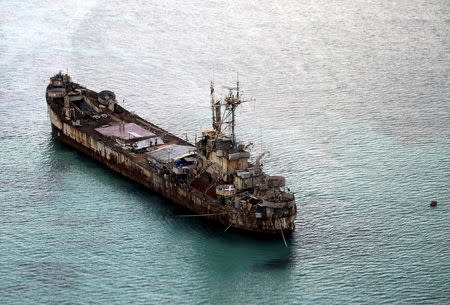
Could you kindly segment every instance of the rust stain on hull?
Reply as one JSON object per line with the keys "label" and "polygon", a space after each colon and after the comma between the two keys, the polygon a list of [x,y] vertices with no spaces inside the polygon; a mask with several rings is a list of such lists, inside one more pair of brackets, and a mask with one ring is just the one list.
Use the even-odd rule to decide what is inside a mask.
{"label": "rust stain on hull", "polygon": [[[200,173],[191,181],[180,182],[173,173],[150,166],[144,155],[131,153],[120,148],[113,139],[101,135],[97,131],[101,125],[102,116],[106,110],[102,110],[101,104],[93,104],[90,99],[94,99],[96,93],[91,91],[84,93],[84,100],[101,115],[91,115],[97,122],[86,121],[85,126],[81,126],[80,121],[75,119],[75,110],[83,115],[82,105],[70,107],[71,103],[65,95],[64,103],[53,102],[59,98],[59,91],[55,93],[55,98],[49,97],[52,92],[47,88],[48,111],[52,127],[52,135],[70,146],[105,165],[111,169],[169,200],[197,214],[202,215],[202,218],[221,224],[225,227],[258,235],[280,237],[282,235],[289,236],[294,229],[294,223],[296,216],[296,205],[290,206],[287,211],[293,210],[294,212],[284,216],[272,217],[266,213],[264,217],[255,217],[255,211],[246,210],[244,206],[238,208],[220,203],[218,195],[209,180],[212,176]],[[121,115],[114,115],[113,111],[107,112],[112,120],[127,120],[143,127],[156,134],[163,133],[167,142],[185,145],[192,145],[169,133],[135,115],[130,114],[122,108],[116,106]],[[248,168],[246,161],[247,155],[240,153],[233,153],[233,159],[242,157],[244,161],[229,161],[229,168],[243,164]],[[271,207],[275,204],[269,200],[265,204],[267,211],[274,211]],[[213,158],[220,159],[219,154],[212,154]],[[243,173],[239,181],[247,178]],[[278,180],[271,179],[269,183],[274,183]],[[276,193],[278,197],[285,193]],[[224,187],[222,193],[228,190]],[[220,162],[224,162],[223,157]],[[65,76],[61,76],[63,80]]]}

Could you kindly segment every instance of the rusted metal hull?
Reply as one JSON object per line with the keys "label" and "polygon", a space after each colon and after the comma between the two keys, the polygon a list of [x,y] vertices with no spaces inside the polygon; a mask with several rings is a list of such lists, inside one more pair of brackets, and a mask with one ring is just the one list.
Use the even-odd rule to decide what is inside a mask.
{"label": "rusted metal hull", "polygon": [[159,174],[139,164],[127,156],[115,150],[82,131],[75,126],[63,121],[49,106],[48,110],[52,125],[52,133],[54,137],[130,179],[142,185],[148,189],[189,210],[196,214],[205,215],[202,218],[215,222],[231,229],[268,237],[281,237],[281,231],[286,236],[290,235],[294,229],[295,214],[289,217],[274,219],[258,219],[243,212],[236,211],[230,212],[230,210],[219,204],[201,192],[186,185],[181,185],[172,181],[169,175]]}

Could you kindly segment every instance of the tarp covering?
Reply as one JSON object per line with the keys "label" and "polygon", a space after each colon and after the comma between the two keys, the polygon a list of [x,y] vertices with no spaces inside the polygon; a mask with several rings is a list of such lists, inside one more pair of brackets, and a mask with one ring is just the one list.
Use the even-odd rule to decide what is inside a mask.
{"label": "tarp covering", "polygon": [[155,160],[158,162],[163,163],[167,163],[170,161],[176,160],[192,152],[196,151],[196,148],[192,146],[177,145],[173,144],[174,145],[169,145],[148,153],[148,158],[151,159]]}
{"label": "tarp covering", "polygon": [[152,137],[156,136],[155,134],[134,123],[125,123],[122,129],[119,123],[115,125],[97,128],[95,130],[106,136],[118,137],[122,139],[127,140],[135,138],[148,137]]}

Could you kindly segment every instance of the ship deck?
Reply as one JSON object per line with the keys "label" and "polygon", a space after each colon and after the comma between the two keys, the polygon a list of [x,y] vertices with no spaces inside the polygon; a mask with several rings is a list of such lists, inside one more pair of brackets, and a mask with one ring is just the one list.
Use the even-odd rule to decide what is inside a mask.
{"label": "ship deck", "polygon": [[[117,111],[113,112],[107,109],[100,115],[82,103],[76,104],[78,112],[75,116],[77,123],[74,127],[113,150],[123,154],[137,164],[147,169],[151,169],[145,153],[135,152],[129,149],[124,149],[124,147],[118,144],[118,139],[128,143],[131,139],[126,138],[127,133],[138,133],[145,136],[145,132],[164,138],[164,143],[154,146],[155,150],[171,144],[190,146],[194,147],[194,145],[147,121],[135,114],[128,111],[117,104]],[[211,185],[207,174],[204,173],[192,181],[190,185],[194,191],[202,193],[212,200],[218,199]],[[56,103],[52,103],[51,106],[53,111],[58,114],[63,114],[63,105]],[[90,90],[86,90],[86,97],[92,100],[96,100],[99,95],[95,92]],[[123,127],[119,130],[121,124],[128,126],[124,132]],[[115,128],[107,130],[105,129],[115,127]],[[70,122],[62,120],[66,123]],[[60,115],[61,119],[64,116]]]}

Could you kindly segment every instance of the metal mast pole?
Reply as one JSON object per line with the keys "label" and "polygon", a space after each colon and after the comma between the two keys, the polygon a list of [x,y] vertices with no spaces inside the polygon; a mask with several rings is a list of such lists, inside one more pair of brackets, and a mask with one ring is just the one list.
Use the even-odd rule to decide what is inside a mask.
{"label": "metal mast pole", "polygon": [[231,112],[232,116],[231,120],[232,134],[232,141],[233,147],[236,147],[235,134],[235,111],[236,105],[234,104],[232,104]]}
{"label": "metal mast pole", "polygon": [[236,147],[235,130],[235,110],[238,104],[240,104],[240,100],[239,81],[239,74],[237,74],[236,96],[236,99],[232,98],[233,103],[232,106],[232,139],[233,147]]}
{"label": "metal mast pole", "polygon": [[210,83],[210,90],[211,100],[212,118],[212,125],[214,129],[216,129],[216,125],[215,110],[214,92],[214,85],[212,81]]}

